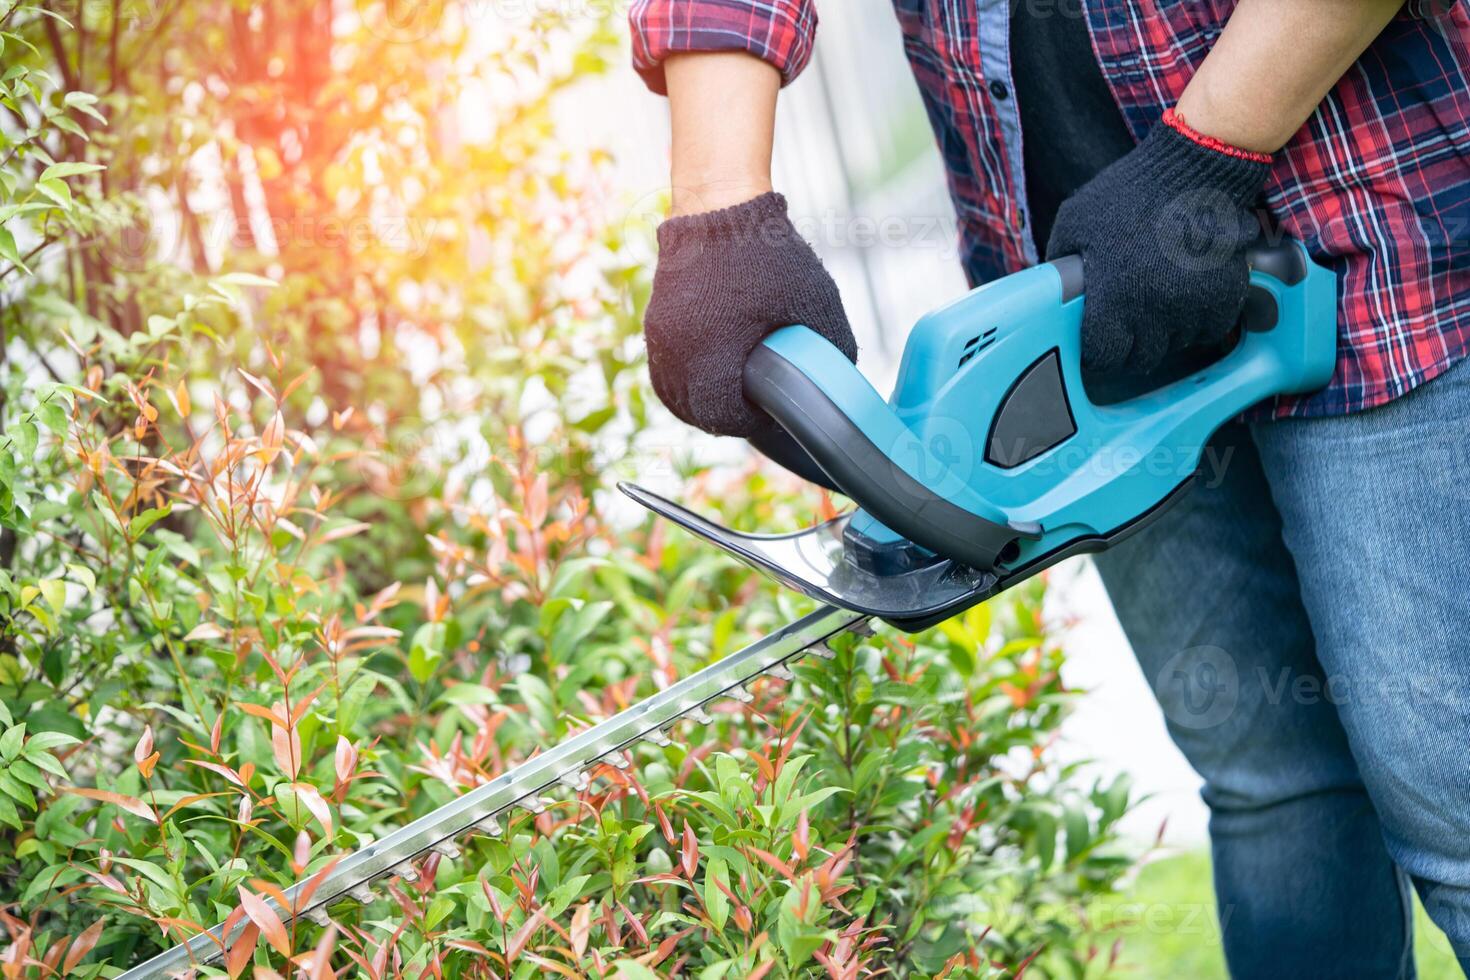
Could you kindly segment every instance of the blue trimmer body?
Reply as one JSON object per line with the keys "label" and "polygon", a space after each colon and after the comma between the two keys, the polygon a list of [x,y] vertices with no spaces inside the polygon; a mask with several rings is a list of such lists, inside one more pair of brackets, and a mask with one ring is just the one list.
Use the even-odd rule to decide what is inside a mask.
{"label": "blue trimmer body", "polygon": [[1146,393],[1112,403],[1094,402],[1082,380],[1080,331],[1086,290],[1079,258],[1048,262],[983,286],[922,318],[908,338],[894,390],[886,400],[836,348],[806,327],[792,326],[773,332],[751,356],[745,372],[746,395],[778,424],[756,447],[806,478],[843,493],[857,504],[856,511],[794,535],[754,535],[723,528],[639,487],[623,486],[629,495],[805,594],[916,630],[941,620],[1070,555],[1105,548],[1142,526],[1182,493],[1199,470],[1209,438],[1220,426],[1263,398],[1320,389],[1333,373],[1336,347],[1336,276],[1311,261],[1298,243],[1286,242],[1253,251],[1251,293],[1233,346],[1217,360]]}

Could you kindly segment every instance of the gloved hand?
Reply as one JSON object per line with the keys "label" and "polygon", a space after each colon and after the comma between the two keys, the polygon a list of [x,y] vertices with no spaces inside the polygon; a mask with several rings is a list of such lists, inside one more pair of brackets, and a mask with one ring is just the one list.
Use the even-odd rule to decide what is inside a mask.
{"label": "gloved hand", "polygon": [[1262,231],[1251,209],[1269,174],[1272,157],[1233,147],[1193,131],[1171,109],[1140,145],[1092,179],[1060,207],[1047,248],[1048,258],[1080,253],[1084,264],[1086,294],[1082,330],[1084,367],[1101,372],[1146,373],[1158,367],[1167,355],[1185,348],[1222,342],[1238,320],[1248,288],[1247,248]]}
{"label": "gloved hand", "polygon": [[714,434],[750,436],[771,423],[767,416],[744,399],[742,374],[748,354],[775,328],[802,323],[829,340],[854,362],[858,351],[834,282],[788,219],[784,196],[773,192],[726,209],[668,219],[658,229],[660,256],[644,321],[651,378],[658,396],[680,420]]}

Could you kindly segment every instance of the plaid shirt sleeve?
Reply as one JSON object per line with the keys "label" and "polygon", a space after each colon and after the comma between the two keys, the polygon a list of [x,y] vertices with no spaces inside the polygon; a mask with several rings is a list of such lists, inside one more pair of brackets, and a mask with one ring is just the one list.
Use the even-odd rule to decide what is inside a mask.
{"label": "plaid shirt sleeve", "polygon": [[1456,6],[1467,5],[1470,0],[1406,0],[1405,11],[1412,17],[1426,19],[1449,16]]}
{"label": "plaid shirt sleeve", "polygon": [[634,66],[649,88],[660,94],[667,94],[662,63],[671,54],[696,51],[746,51],[775,66],[781,73],[784,85],[796,77],[810,60],[817,20],[814,0],[635,0],[629,11]]}

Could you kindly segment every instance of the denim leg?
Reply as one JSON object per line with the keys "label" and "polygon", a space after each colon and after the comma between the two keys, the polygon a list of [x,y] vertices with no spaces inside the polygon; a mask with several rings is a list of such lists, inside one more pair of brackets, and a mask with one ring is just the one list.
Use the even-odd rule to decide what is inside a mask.
{"label": "denim leg", "polygon": [[1368,791],[1380,816],[1390,855],[1412,877],[1430,915],[1448,936],[1463,967],[1470,973],[1470,636],[1470,381],[1470,364],[1463,363],[1385,407],[1341,418],[1272,422],[1252,430],[1300,577],[1301,593],[1334,701]]}
{"label": "denim leg", "polygon": [[1325,700],[1299,697],[1299,690],[1324,681],[1296,574],[1254,445],[1244,427],[1233,424],[1216,437],[1202,481],[1157,522],[1095,560],[1122,625],[1165,714],[1171,737],[1204,780],[1203,797],[1209,808],[1216,891],[1227,964],[1236,979],[1291,977],[1413,977],[1409,905],[1334,706]]}

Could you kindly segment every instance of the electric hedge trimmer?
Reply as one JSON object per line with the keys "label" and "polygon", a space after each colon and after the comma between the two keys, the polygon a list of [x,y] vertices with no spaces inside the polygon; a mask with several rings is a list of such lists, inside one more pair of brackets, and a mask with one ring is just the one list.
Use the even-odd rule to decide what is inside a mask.
{"label": "electric hedge trimmer", "polygon": [[[749,700],[748,683],[763,675],[790,677],[790,664],[808,654],[831,655],[826,642],[845,632],[867,633],[874,617],[910,633],[925,629],[1072,555],[1106,549],[1155,519],[1190,486],[1212,433],[1264,397],[1312,391],[1327,383],[1335,363],[1335,277],[1292,242],[1253,250],[1250,296],[1229,353],[1161,387],[1114,403],[1090,398],[1080,364],[1080,328],[1084,299],[1082,260],[1065,257],[992,282],[919,320],[907,343],[894,390],[886,402],[837,349],[806,327],[789,326],[768,336],[749,358],[744,373],[746,397],[778,423],[769,434],[752,440],[760,451],[806,479],[851,498],[857,509],[792,535],[752,535],[725,528],[638,486],[619,485],[633,499],[823,605],[815,611],[544,752],[338,862],[316,880],[285,891],[290,908],[274,908],[284,922],[300,916],[323,924],[336,903],[372,901],[374,884],[392,876],[413,882],[417,860],[432,851],[457,856],[456,839],[470,832],[502,834],[502,822],[515,807],[539,814],[547,792],[585,789],[598,766],[629,766],[624,750],[643,739],[663,746],[680,720],[708,723],[707,705],[724,697]],[[221,925],[122,973],[123,980],[166,977],[217,958],[232,939]]]}

